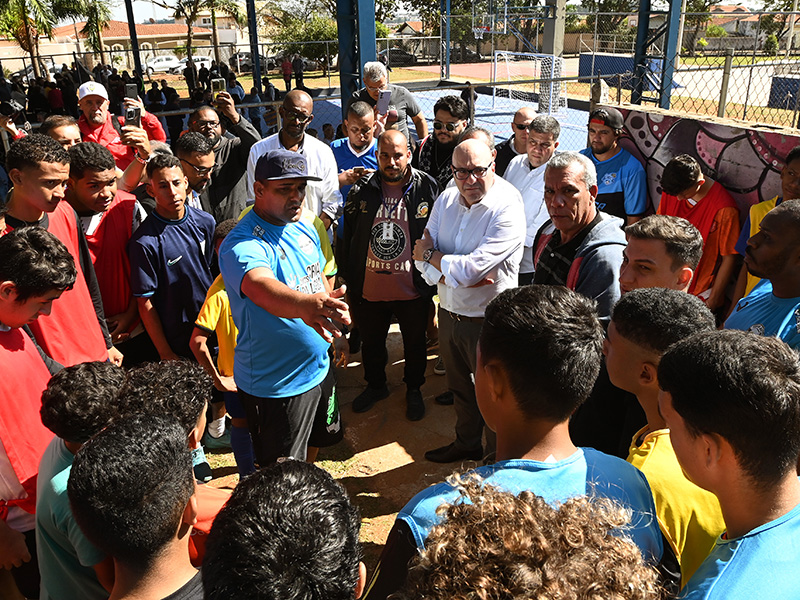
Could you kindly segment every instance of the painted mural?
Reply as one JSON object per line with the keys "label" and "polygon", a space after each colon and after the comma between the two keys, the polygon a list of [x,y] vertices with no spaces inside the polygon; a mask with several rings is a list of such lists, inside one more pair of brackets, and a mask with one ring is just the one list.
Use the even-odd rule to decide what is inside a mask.
{"label": "painted mural", "polygon": [[642,111],[619,107],[625,116],[627,135],[621,144],[644,163],[648,178],[650,199],[655,209],[661,197],[660,179],[663,168],[672,157],[684,153],[691,155],[698,161],[705,174],[723,185],[736,200],[743,215],[750,205],[773,197],[780,193],[779,174],[784,165],[783,158],[794,147],[800,144],[800,135],[777,131],[751,129],[656,111]]}

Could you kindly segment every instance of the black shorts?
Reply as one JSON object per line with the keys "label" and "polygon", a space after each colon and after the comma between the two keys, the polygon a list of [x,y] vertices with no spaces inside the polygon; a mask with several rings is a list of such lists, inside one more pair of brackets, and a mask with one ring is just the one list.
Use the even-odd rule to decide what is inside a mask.
{"label": "black shorts", "polygon": [[329,447],[343,440],[344,430],[339,408],[335,372],[335,368],[331,364],[329,373],[321,385],[321,394],[308,442],[308,446],[319,447]]}

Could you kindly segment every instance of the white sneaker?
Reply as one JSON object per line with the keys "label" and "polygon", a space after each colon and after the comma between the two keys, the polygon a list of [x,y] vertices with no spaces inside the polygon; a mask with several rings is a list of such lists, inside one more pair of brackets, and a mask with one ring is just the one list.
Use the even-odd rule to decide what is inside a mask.
{"label": "white sneaker", "polygon": [[434,366],[434,374],[439,375],[445,375],[446,373],[445,364],[442,357],[439,356]]}

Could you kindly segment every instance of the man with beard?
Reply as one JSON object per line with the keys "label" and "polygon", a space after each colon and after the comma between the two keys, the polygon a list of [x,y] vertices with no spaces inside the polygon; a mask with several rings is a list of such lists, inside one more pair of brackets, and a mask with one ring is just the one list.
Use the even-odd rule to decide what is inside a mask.
{"label": "man with beard", "polygon": [[313,102],[311,96],[305,91],[296,89],[287,93],[279,110],[283,126],[279,132],[253,145],[249,154],[247,170],[247,189],[253,194],[256,165],[260,157],[272,150],[284,149],[304,156],[308,166],[308,175],[313,176],[308,182],[305,192],[305,206],[321,219],[327,230],[342,211],[342,196],[339,190],[336,160],[330,147],[319,140],[305,133],[306,128],[313,120]]}
{"label": "man with beard", "polygon": [[469,111],[467,104],[456,95],[441,97],[434,106],[434,134],[422,140],[414,153],[412,160],[412,166],[431,175],[438,182],[440,191],[444,189],[452,176],[451,169],[451,159],[460,135],[468,125]]}
{"label": "man with beard", "polygon": [[392,316],[396,317],[402,333],[405,359],[404,378],[406,385],[407,418],[412,421],[420,420],[425,412],[421,387],[425,380],[427,315],[435,288],[427,283],[412,262],[412,246],[422,237],[437,194],[437,184],[430,176],[409,166],[410,153],[405,136],[398,131],[388,130],[380,136],[377,147],[378,171],[363,178],[353,185],[345,206],[343,234],[337,242],[339,273],[348,285],[348,299],[354,318],[358,322],[362,339],[362,356],[367,387],[353,402],[353,412],[366,412],[379,400],[388,397],[385,368],[388,359],[386,341]]}
{"label": "man with beard", "polygon": [[[208,138],[212,143],[214,153],[213,170],[210,175],[211,181],[200,194],[200,201],[203,209],[213,215],[217,224],[229,218],[237,218],[245,207],[253,186],[248,187],[246,175],[248,156],[252,147],[261,137],[253,125],[236,111],[233,98],[228,92],[219,92],[215,99],[217,110],[208,106],[200,107],[191,114],[188,121],[188,131],[201,134]],[[222,135],[222,124],[229,135]]]}
{"label": "man with beard", "polygon": [[597,173],[598,194],[596,198],[597,210],[623,219],[628,226],[642,218],[647,209],[647,188],[646,175],[641,163],[619,144],[624,128],[624,120],[622,114],[614,108],[600,107],[590,113],[588,126],[590,147],[580,151],[594,163]]}
{"label": "man with beard", "polygon": [[186,132],[176,143],[175,152],[180,161],[184,174],[187,178],[191,194],[187,196],[187,205],[203,211],[202,203],[200,199],[201,194],[209,186],[212,179],[212,172],[215,162],[214,150],[212,141],[201,134],[193,132]]}
{"label": "man with beard", "polygon": [[[78,91],[79,107],[82,113],[79,118],[78,124],[83,140],[99,143],[109,149],[114,157],[118,168],[125,170],[133,160],[139,158],[136,151],[126,138],[122,128],[125,118],[113,116],[109,111],[109,100],[107,90],[100,84],[90,81],[81,85]],[[123,103],[125,108],[139,107],[141,114],[141,124],[149,139],[162,142],[166,142],[166,135],[157,117],[145,111],[144,107],[140,99],[126,98]]]}
{"label": "man with beard", "polygon": [[800,307],[800,220],[800,200],[785,200],[761,219],[760,230],[748,239],[744,262],[749,274],[762,278],[749,294],[738,302],[732,313],[725,323],[725,328],[745,330],[761,335],[778,337],[796,350],[800,345],[800,335],[797,312]]}

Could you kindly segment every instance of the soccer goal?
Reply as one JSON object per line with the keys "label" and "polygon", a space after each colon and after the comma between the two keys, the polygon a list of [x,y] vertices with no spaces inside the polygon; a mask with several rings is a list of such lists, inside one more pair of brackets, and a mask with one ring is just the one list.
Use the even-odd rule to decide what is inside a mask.
{"label": "soccer goal", "polygon": [[567,106],[566,81],[552,81],[563,76],[564,68],[563,58],[547,54],[501,51],[494,51],[492,77],[493,85],[493,106],[498,95],[508,98],[533,102],[538,101],[538,112],[551,114],[562,112]]}

